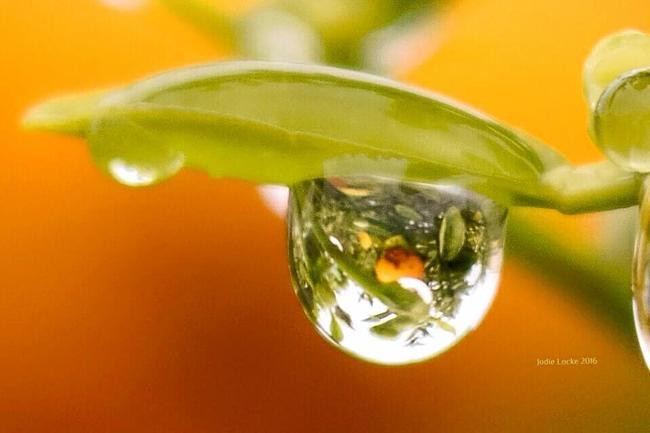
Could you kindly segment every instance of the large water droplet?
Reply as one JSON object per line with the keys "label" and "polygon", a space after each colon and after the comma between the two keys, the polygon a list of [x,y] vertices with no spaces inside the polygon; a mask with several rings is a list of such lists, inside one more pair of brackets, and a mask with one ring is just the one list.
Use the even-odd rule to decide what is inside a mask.
{"label": "large water droplet", "polygon": [[650,370],[650,181],[646,180],[642,197],[640,212],[640,225],[636,241],[634,257],[633,278],[632,284],[633,292],[633,309],[638,340],[646,364]]}
{"label": "large water droplet", "polygon": [[329,342],[355,356],[380,364],[404,364],[424,360],[447,350],[481,322],[496,293],[503,251],[503,232],[506,210],[484,197],[458,187],[438,186],[373,179],[319,179],[295,185],[291,192],[289,223],[289,254],[295,290],[306,313],[317,329]]}

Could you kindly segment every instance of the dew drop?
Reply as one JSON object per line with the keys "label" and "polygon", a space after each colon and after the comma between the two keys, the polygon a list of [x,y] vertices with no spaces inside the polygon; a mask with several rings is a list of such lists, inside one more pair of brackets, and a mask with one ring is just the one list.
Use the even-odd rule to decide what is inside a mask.
{"label": "dew drop", "polygon": [[650,190],[649,186],[650,181],[646,180],[642,197],[640,212],[640,225],[637,235],[635,247],[634,257],[632,289],[633,289],[633,310],[638,340],[646,365],[650,370]]}
{"label": "dew drop", "polygon": [[158,183],[169,178],[175,174],[183,167],[185,160],[184,154],[167,141],[165,136],[159,135],[133,121],[116,116],[106,116],[98,119],[93,123],[87,137],[91,153],[95,162],[117,181],[125,185],[135,187],[146,186]]}
{"label": "dew drop", "polygon": [[645,173],[650,172],[650,68],[633,70],[614,81],[603,94],[599,100],[592,119],[593,133],[596,142],[611,161],[627,170]]}
{"label": "dew drop", "polygon": [[318,179],[292,186],[289,209],[289,256],[295,291],[306,313],[317,329],[328,341],[351,355],[376,363],[397,365],[421,361],[446,351],[480,323],[489,308],[496,293],[502,259],[504,227],[506,210],[485,197],[458,187],[399,182],[376,178]]}
{"label": "dew drop", "polygon": [[117,181],[122,184],[133,187],[149,186],[160,182],[170,177],[174,174],[178,172],[183,165],[183,159],[180,155],[176,157],[171,156],[166,161],[154,161],[150,159],[142,160],[135,159],[130,161],[126,159],[116,157],[108,160],[105,166],[108,173]]}
{"label": "dew drop", "polygon": [[131,165],[119,158],[116,158],[109,161],[108,166],[109,173],[116,179],[122,183],[131,186],[144,186],[152,184],[157,177],[155,171],[148,169],[142,169],[135,165]]}

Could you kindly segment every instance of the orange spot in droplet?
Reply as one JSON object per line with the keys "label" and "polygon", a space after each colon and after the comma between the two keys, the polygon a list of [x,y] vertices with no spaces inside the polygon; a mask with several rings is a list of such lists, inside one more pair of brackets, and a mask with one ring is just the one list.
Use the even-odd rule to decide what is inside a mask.
{"label": "orange spot in droplet", "polygon": [[384,283],[391,283],[405,277],[420,278],[424,277],[424,264],[420,257],[415,253],[402,247],[395,247],[386,250],[382,256],[375,264],[375,274],[378,281]]}

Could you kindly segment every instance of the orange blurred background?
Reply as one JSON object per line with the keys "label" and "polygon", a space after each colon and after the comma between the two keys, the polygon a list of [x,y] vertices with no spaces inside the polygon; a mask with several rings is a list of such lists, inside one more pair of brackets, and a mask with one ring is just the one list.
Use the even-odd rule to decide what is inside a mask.
{"label": "orange blurred background", "polygon": [[[81,140],[20,132],[16,122],[30,104],[61,91],[103,87],[128,81],[165,68],[217,59],[227,54],[157,5],[126,12],[107,7],[96,0],[5,1],[2,7],[0,86],[0,157],[4,164],[0,181],[0,432],[78,433],[267,432],[641,432],[650,432],[650,376],[637,352],[618,342],[618,335],[581,306],[554,291],[537,276],[507,260],[499,296],[482,326],[448,353],[423,364],[397,368],[378,367],[351,358],[329,346],[311,328],[291,290],[285,255],[284,223],[262,205],[252,185],[185,172],[165,184],[148,189],[129,189],[107,179],[93,166]],[[454,5],[442,22],[436,53],[404,79],[456,97],[553,143],[576,163],[600,158],[585,133],[586,113],[581,94],[580,67],[591,46],[606,33],[630,26],[650,31],[650,10],[646,0],[547,0],[539,3],[514,0],[465,0]],[[596,367],[537,368],[537,357],[597,357]]]}

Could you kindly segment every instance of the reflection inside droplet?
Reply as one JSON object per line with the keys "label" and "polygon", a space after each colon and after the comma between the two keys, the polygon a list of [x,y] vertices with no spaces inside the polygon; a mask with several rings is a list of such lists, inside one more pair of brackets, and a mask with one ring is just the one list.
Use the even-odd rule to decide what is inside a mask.
{"label": "reflection inside droplet", "polygon": [[289,253],[295,290],[306,313],[320,333],[329,341],[352,355],[381,364],[402,364],[420,361],[445,351],[480,323],[496,294],[503,249],[503,233],[506,211],[486,198],[457,187],[427,185],[366,178],[315,180],[295,185],[291,193],[289,223]]}

